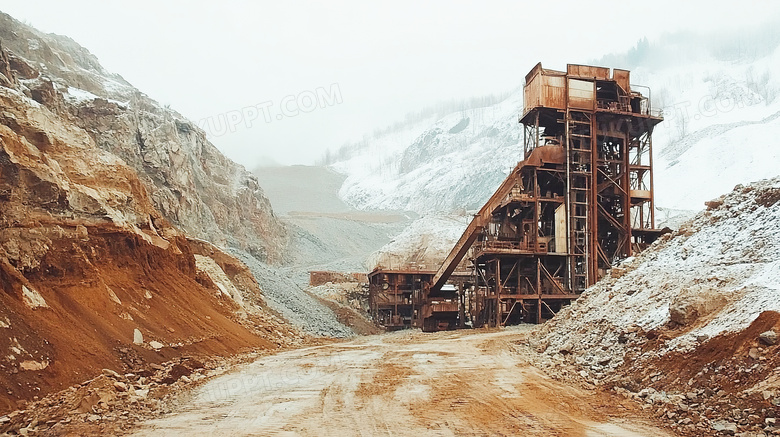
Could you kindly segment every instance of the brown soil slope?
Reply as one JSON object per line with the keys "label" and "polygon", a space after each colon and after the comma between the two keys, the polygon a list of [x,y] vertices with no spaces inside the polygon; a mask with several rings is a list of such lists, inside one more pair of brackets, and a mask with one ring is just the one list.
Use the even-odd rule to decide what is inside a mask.
{"label": "brown soil slope", "polygon": [[[230,354],[245,348],[277,346],[268,340],[254,334],[234,320],[233,311],[235,304],[213,287],[207,288],[199,283],[193,257],[184,239],[174,238],[167,249],[151,245],[138,236],[112,227],[88,227],[88,237],[82,238],[73,231],[65,231],[64,238],[53,240],[38,269],[24,277],[4,260],[0,316],[8,326],[0,340],[0,349],[8,353],[0,362],[0,385],[7,389],[0,394],[0,412],[16,408],[16,400],[33,398],[90,378],[107,368],[123,373],[137,371],[149,363],[164,361],[180,355]],[[25,300],[22,286],[39,294],[46,306],[31,307]],[[147,344],[133,345],[134,329],[139,329]],[[152,339],[166,346],[156,351],[147,345]]]}
{"label": "brown soil slope", "polygon": [[[96,376],[104,367],[120,372],[139,370],[150,363],[163,361],[183,355],[230,354],[246,348],[276,347],[294,334],[273,316],[260,309],[235,315],[236,305],[205,273],[198,271],[190,244],[157,210],[137,172],[118,157],[98,147],[91,135],[12,87],[0,86],[0,388],[0,413],[21,407],[20,400],[28,400]],[[226,273],[244,293],[259,293],[256,282],[226,260],[222,260]],[[143,333],[143,344],[134,345],[134,329]],[[152,339],[164,345],[155,349],[148,344]]]}

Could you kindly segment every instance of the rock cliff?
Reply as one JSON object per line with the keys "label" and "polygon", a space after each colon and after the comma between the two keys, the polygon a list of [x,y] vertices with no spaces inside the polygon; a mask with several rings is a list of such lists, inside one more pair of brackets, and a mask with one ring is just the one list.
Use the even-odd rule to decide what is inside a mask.
{"label": "rock cliff", "polygon": [[0,42],[3,52],[0,62],[0,83],[40,104],[65,122],[81,129],[105,155],[120,159],[137,173],[147,190],[153,206],[169,221],[188,235],[246,251],[262,261],[273,263],[281,261],[287,240],[285,229],[275,216],[255,177],[241,166],[224,157],[206,138],[204,132],[176,112],[159,104],[127,83],[121,76],[107,72],[92,54],[67,37],[42,33],[20,23],[8,15],[0,14]]}
{"label": "rock cliff", "polygon": [[94,57],[70,39],[40,33],[0,13],[0,352],[0,413],[22,407],[26,402],[93,377],[105,368],[122,373],[145,372],[151,364],[189,355],[230,355],[245,349],[273,348],[300,341],[303,337],[266,307],[257,282],[245,266],[206,241],[247,252],[265,262],[281,262],[287,235],[252,175],[220,154],[197,128],[175,112],[162,107],[118,77],[105,72]]}

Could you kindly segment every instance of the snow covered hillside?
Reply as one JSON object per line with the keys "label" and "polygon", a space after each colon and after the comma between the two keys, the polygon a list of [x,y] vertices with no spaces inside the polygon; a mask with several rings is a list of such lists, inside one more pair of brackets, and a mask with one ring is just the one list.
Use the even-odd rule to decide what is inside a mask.
{"label": "snow covered hillside", "polygon": [[367,261],[368,266],[380,266],[386,268],[402,268],[413,264],[423,270],[436,270],[459,238],[469,222],[469,216],[458,215],[430,214],[421,217],[414,221],[382,248],[371,255]]}
{"label": "snow covered hillside", "polygon": [[[689,435],[713,435],[713,430],[745,428],[751,431],[762,431],[767,424],[774,433],[774,418],[780,405],[780,358],[777,339],[780,325],[780,181],[780,177],[734,188],[732,193],[709,202],[708,207],[674,233],[666,235],[637,257],[628,259],[539,329],[537,338],[528,345],[547,356],[545,366],[563,377],[576,377],[593,384],[605,386],[651,405],[657,416],[664,415]],[[766,409],[752,411],[758,404]]]}
{"label": "snow covered hillside", "polygon": [[[666,342],[660,352],[664,353],[672,350],[689,351],[704,339],[711,338],[726,331],[732,332],[744,329],[764,311],[780,311],[780,177],[737,188],[730,194],[711,201],[708,208],[686,223],[673,235],[664,237],[647,251],[634,258],[627,259],[603,281],[591,288],[548,327],[551,344],[563,344],[571,339],[562,332],[576,332],[580,325],[589,327],[586,337],[596,342],[604,340],[607,330],[618,332],[635,325],[646,331],[660,328],[672,321],[688,328]],[[601,325],[610,327],[602,331]]]}
{"label": "snow covered hillside", "polygon": [[358,209],[403,210],[424,214],[435,212],[454,212],[478,209],[501,182],[520,158],[521,152],[517,146],[523,134],[517,125],[518,108],[522,107],[522,92],[516,92],[502,102],[492,106],[455,112],[428,124],[415,123],[400,131],[369,140],[366,147],[357,151],[353,156],[332,165],[335,170],[348,176],[339,194],[343,200]]}
{"label": "snow covered hillside", "polygon": [[[631,68],[633,83],[650,86],[654,107],[663,109],[665,120],[657,129],[654,138],[655,177],[657,206],[674,210],[700,210],[705,201],[740,184],[777,175],[780,151],[775,145],[780,129],[780,77],[776,77],[772,68],[780,64],[780,46],[777,39],[770,39],[771,48],[760,51],[724,51],[721,43],[714,42],[708,47],[701,39],[670,36],[643,49],[637,59],[636,49],[628,54],[610,56],[596,62],[612,67]],[[503,101],[491,106],[460,111],[445,116],[426,126],[419,122],[391,135],[379,136],[368,141],[368,146],[351,152],[349,156],[331,166],[347,176],[340,193],[345,202],[359,209],[408,210],[424,214],[478,209],[521,157],[522,130],[517,120],[522,110],[522,90],[518,89]],[[566,68],[551,64],[549,68]]]}
{"label": "snow covered hillside", "polygon": [[657,68],[640,66],[633,71],[632,81],[650,86],[653,94],[654,104],[663,108],[665,120],[654,132],[656,205],[669,208],[696,210],[703,208],[703,202],[730,190],[736,185],[779,175],[780,149],[777,144],[780,131],[780,77],[775,74],[780,61],[780,46],[775,46],[771,52],[758,58],[749,57],[733,60],[715,58],[709,53],[685,63]]}
{"label": "snow covered hillside", "polygon": [[[662,109],[665,120],[656,129],[654,136],[654,154],[657,225],[677,227],[704,206],[704,202],[732,189],[736,185],[776,176],[780,173],[780,78],[774,71],[780,63],[780,32],[772,29],[757,29],[754,34],[706,36],[700,35],[668,35],[650,45],[645,39],[627,53],[608,55],[592,64],[631,69],[633,84],[649,86],[653,107]],[[362,210],[407,210],[425,216],[462,215],[464,220],[432,219],[415,224],[372,257],[373,261],[396,264],[403,260],[414,261],[422,255],[415,247],[426,240],[452,246],[466,225],[468,213],[481,207],[521,157],[522,129],[517,120],[523,109],[522,88],[518,88],[499,103],[456,111],[439,118],[417,119],[414,123],[368,138],[359,148],[353,145],[337,152],[338,160],[330,167],[346,176],[339,194],[345,203]],[[424,256],[428,264],[435,264],[445,256],[437,248]],[[548,65],[552,68],[565,69],[564,65]]]}

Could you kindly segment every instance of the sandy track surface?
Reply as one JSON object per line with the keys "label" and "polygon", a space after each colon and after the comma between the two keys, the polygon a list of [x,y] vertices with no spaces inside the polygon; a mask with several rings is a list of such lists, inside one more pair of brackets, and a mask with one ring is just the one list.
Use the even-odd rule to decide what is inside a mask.
{"label": "sandy track surface", "polygon": [[302,349],[263,358],[207,383],[183,400],[175,413],[142,424],[135,435],[174,435],[353,436],[400,435],[471,436],[494,435],[584,436],[663,436],[672,434],[655,426],[635,404],[621,397],[586,390],[550,379],[519,353],[513,351],[512,344],[524,335],[520,329],[486,333],[463,331],[432,334],[406,332],[360,338],[354,341]]}

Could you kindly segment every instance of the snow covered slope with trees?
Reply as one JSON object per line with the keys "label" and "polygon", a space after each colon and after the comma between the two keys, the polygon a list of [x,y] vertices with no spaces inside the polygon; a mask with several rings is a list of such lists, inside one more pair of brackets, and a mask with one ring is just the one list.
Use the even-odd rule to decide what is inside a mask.
{"label": "snow covered slope with trees", "polygon": [[[780,31],[765,29],[754,34],[712,38],[706,36],[670,35],[652,44],[644,40],[628,53],[607,56],[592,63],[632,69],[632,83],[650,86],[654,108],[663,108],[665,120],[657,129],[654,138],[655,177],[657,206],[677,210],[699,210],[704,202],[739,184],[777,175],[780,150],[770,145],[780,132],[780,78],[773,76],[773,67],[780,64]],[[422,214],[478,209],[521,157],[522,130],[517,118],[522,111],[522,89],[518,88],[501,102],[488,106],[461,110],[442,117],[427,126],[420,121],[390,134],[369,138],[362,147],[339,153],[339,160],[331,167],[348,176],[339,194],[348,203],[360,209],[410,210]],[[744,48],[760,46],[762,50]],[[549,68],[565,68],[557,64]]]}
{"label": "snow covered slope with trees", "polygon": [[492,193],[520,158],[520,152],[516,147],[522,134],[517,125],[517,108],[522,105],[522,92],[515,92],[501,102],[491,106],[457,111],[437,120],[431,119],[414,123],[401,130],[366,140],[362,148],[355,150],[345,159],[332,164],[332,168],[348,176],[340,193],[345,202],[359,209],[404,210],[424,214],[432,212],[453,212],[479,208],[485,200],[485,193]]}

